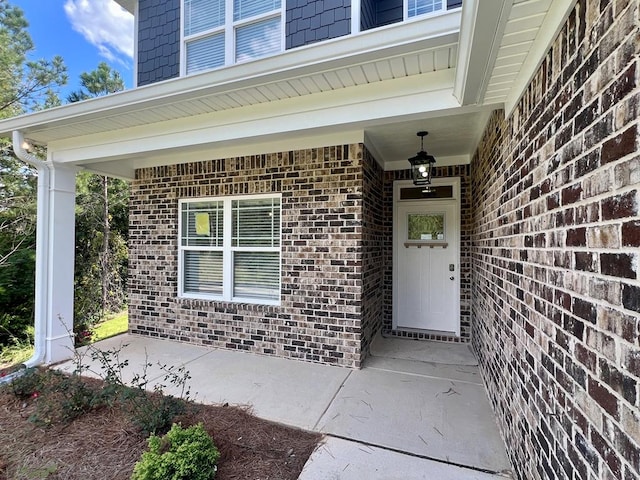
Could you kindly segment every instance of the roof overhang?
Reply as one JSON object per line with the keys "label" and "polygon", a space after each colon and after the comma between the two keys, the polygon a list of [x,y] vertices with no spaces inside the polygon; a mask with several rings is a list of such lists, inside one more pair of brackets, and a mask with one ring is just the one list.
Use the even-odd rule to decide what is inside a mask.
{"label": "roof overhang", "polygon": [[10,119],[0,122],[0,137],[18,129],[33,143],[48,145],[51,160],[62,163],[105,165],[111,160],[130,165],[119,169],[121,176],[132,176],[132,169],[180,152],[209,151],[208,155],[220,155],[253,145],[268,145],[309,137],[311,130],[324,139],[329,134],[343,138],[346,132],[358,132],[355,137],[363,139],[366,126],[408,119],[426,112],[453,109],[458,105],[451,93],[457,50],[460,10],[440,15],[295,49],[279,55],[218,70],[171,80],[131,90]]}
{"label": "roof overhang", "polygon": [[506,0],[489,2],[478,0],[464,0],[460,39],[458,68],[456,74],[455,94],[462,105],[503,103],[508,113],[512,110],[544,58],[545,53],[564,24],[570,12],[576,4],[576,0]]}
{"label": "roof overhang", "polygon": [[[18,130],[33,142],[47,146],[51,161],[84,166],[93,171],[130,178],[138,167],[364,141],[385,168],[402,168],[417,147],[415,133],[420,130],[429,130],[428,149],[440,162],[468,162],[475,149],[491,109],[515,105],[576,0],[499,0],[480,4],[480,0],[465,0],[463,8],[291,50],[278,55],[199,74],[170,80],[103,97],[0,121],[0,137]],[[135,0],[119,0],[125,8],[135,8]]]}
{"label": "roof overhang", "polygon": [[137,0],[113,0],[121,6],[126,10],[132,14],[134,14],[137,3]]}

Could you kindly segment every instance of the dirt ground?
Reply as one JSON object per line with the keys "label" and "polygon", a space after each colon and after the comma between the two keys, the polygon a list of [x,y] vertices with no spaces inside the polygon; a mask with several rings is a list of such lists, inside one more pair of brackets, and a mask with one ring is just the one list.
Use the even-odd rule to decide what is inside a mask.
{"label": "dirt ground", "polygon": [[[100,479],[129,480],[135,463],[147,446],[146,437],[136,430],[121,410],[116,407],[103,407],[86,413],[69,423],[56,423],[47,427],[36,426],[29,418],[42,398],[17,399],[6,387],[0,390],[0,480],[47,479],[83,480]],[[297,479],[308,458],[321,439],[320,435],[284,426],[256,418],[247,409],[225,406],[194,405],[187,413],[174,419],[185,427],[202,422],[221,453],[216,480],[292,480]]]}

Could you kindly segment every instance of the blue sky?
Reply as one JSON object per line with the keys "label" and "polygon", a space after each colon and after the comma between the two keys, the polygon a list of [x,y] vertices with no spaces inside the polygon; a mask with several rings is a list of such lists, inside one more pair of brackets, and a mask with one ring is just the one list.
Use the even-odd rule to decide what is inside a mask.
{"label": "blue sky", "polygon": [[69,81],[60,94],[63,104],[69,92],[79,89],[79,77],[82,72],[94,70],[100,62],[104,61],[121,73],[127,88],[131,88],[133,84],[133,17],[112,0],[9,0],[10,4],[21,7],[29,24],[29,32],[36,48],[31,54],[31,60],[43,58],[50,59],[56,55],[62,56],[68,69]]}

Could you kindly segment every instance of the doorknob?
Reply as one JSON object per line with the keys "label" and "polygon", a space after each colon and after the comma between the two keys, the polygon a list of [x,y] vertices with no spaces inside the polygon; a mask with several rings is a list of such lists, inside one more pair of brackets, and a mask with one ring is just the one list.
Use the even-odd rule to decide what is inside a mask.
{"label": "doorknob", "polygon": [[454,276],[450,276],[450,278],[449,276],[450,280],[454,280]]}

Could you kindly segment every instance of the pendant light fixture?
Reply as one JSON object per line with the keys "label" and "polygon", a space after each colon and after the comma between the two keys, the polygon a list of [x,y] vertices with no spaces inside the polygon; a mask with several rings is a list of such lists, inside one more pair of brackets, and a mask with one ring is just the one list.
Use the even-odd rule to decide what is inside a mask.
{"label": "pendant light fixture", "polygon": [[421,150],[413,157],[408,159],[411,165],[411,172],[414,185],[419,186],[430,186],[433,175],[433,166],[436,161],[434,157],[426,152],[423,145],[424,137],[429,133],[426,131],[417,131],[417,136],[421,137]]}

